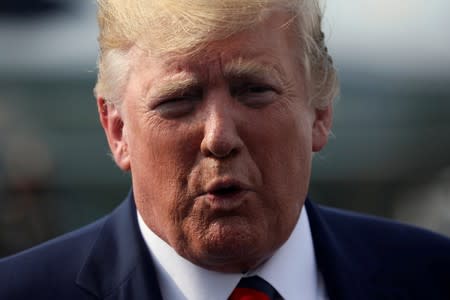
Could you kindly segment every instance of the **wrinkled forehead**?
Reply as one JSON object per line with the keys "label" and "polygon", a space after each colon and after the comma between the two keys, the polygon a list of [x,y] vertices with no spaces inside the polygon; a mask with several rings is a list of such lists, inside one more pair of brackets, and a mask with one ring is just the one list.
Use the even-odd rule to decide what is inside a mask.
{"label": "wrinkled forehead", "polygon": [[159,70],[162,76],[168,74],[194,74],[199,78],[210,78],[212,73],[225,77],[231,73],[235,77],[241,74],[259,74],[264,75],[270,73],[282,73],[282,69],[288,67],[283,65],[286,61],[286,57],[293,56],[294,39],[292,39],[287,25],[290,20],[290,16],[284,13],[278,12],[253,28],[236,34],[224,40],[206,43],[196,51],[183,53],[176,52],[162,53],[134,46],[131,51],[133,68],[136,72],[141,74],[148,70]]}
{"label": "wrinkled forehead", "polygon": [[205,36],[203,40],[198,40],[193,49],[187,48],[178,48],[171,51],[158,46],[153,47],[145,43],[146,38],[142,36],[142,42],[138,42],[132,46],[130,57],[134,57],[140,66],[139,60],[147,57],[164,62],[166,67],[175,68],[181,65],[195,67],[203,65],[209,65],[226,61],[234,61],[238,60],[241,62],[257,57],[267,57],[279,55],[277,52],[280,48],[293,48],[297,46],[298,41],[295,37],[292,28],[293,16],[285,11],[273,10],[268,13],[264,19],[247,29],[243,29],[221,39],[216,40],[211,37]]}

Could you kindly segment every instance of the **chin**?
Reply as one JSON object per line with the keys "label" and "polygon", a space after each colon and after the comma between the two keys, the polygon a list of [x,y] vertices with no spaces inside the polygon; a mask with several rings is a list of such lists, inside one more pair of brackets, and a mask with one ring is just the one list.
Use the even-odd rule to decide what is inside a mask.
{"label": "chin", "polygon": [[258,226],[256,229],[256,224],[251,224],[239,219],[234,220],[217,220],[209,225],[207,231],[196,235],[186,247],[184,256],[201,266],[215,271],[226,272],[242,272],[254,268],[272,254],[273,250],[270,246],[272,243],[268,240],[269,236],[265,230],[263,230],[264,226]]}

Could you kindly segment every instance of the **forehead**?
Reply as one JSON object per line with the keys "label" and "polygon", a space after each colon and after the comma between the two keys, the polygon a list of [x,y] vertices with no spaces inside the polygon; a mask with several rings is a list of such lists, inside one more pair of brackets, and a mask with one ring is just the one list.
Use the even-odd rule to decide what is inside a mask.
{"label": "forehead", "polygon": [[290,33],[289,24],[290,18],[285,14],[277,13],[252,28],[220,41],[206,42],[198,51],[186,54],[156,54],[151,51],[145,51],[138,49],[131,49],[136,52],[133,56],[134,68],[137,73],[161,76],[172,74],[188,74],[200,77],[210,77],[214,74],[221,74],[245,72],[263,72],[274,71],[281,72],[287,61],[293,59],[295,44]]}

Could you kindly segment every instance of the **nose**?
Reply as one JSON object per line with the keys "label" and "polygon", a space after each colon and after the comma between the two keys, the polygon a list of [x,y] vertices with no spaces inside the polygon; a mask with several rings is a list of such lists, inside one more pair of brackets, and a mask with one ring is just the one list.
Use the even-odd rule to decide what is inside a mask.
{"label": "nose", "polygon": [[243,146],[243,142],[239,134],[238,128],[239,118],[239,113],[235,110],[239,108],[232,108],[232,104],[215,101],[215,103],[211,104],[208,110],[207,109],[204,125],[204,135],[200,146],[202,154],[208,157],[225,158],[235,155],[240,152]]}

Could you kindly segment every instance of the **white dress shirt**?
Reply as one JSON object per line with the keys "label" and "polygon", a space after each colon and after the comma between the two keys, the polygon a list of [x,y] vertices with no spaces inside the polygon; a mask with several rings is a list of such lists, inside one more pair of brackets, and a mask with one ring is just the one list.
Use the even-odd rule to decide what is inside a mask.
{"label": "white dress shirt", "polygon": [[158,280],[163,298],[169,300],[226,300],[232,292],[242,277],[258,275],[271,284],[285,300],[323,300],[328,299],[326,293],[322,277],[317,267],[308,217],[305,209],[302,209],[301,215],[290,237],[274,254],[271,258],[258,268],[245,274],[237,273],[233,274],[216,272],[199,267],[177,254],[172,248],[149,229],[138,212],[138,221],[140,230],[147,245],[155,264]]}

